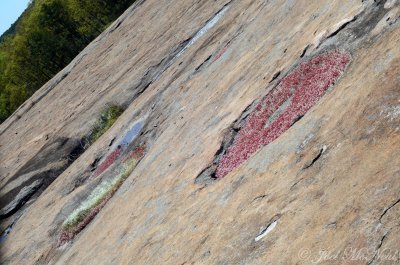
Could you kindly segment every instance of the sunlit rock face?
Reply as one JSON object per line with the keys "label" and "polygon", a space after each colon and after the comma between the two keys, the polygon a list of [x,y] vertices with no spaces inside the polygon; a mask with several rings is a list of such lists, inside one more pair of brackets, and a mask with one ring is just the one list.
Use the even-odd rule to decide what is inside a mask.
{"label": "sunlit rock face", "polygon": [[[280,1],[248,0],[193,0],[177,1],[139,0],[93,42],[67,67],[35,94],[8,120],[0,126],[0,217],[1,221],[0,264],[252,264],[312,264],[321,259],[321,264],[392,264],[383,257],[395,257],[399,244],[399,197],[400,117],[399,110],[400,36],[399,1],[284,0]],[[105,133],[89,147],[81,144],[106,106],[120,106],[125,110]],[[349,257],[349,249],[364,255]]]}

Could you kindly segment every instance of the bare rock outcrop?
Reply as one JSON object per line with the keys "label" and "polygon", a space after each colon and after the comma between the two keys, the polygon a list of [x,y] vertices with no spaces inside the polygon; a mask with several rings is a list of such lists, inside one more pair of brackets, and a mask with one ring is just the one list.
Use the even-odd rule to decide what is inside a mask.
{"label": "bare rock outcrop", "polygon": [[[395,0],[377,1],[305,1],[202,0],[174,1],[139,0],[80,54],[71,64],[50,81],[0,126],[0,190],[2,227],[1,264],[377,264],[399,264],[400,163],[400,2]],[[82,145],[101,111],[109,104],[124,106],[126,110],[103,136],[89,147]]]}

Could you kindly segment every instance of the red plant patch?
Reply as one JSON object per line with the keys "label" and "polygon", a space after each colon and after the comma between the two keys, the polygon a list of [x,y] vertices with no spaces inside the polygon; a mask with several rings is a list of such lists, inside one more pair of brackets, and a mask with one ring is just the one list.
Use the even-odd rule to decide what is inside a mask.
{"label": "red plant patch", "polygon": [[91,209],[90,213],[86,216],[84,220],[83,220],[78,224],[72,228],[70,229],[62,230],[60,234],[59,235],[57,245],[59,247],[63,245],[71,240],[89,224],[95,217],[106,204],[110,199],[114,193],[110,193],[99,205],[92,209]]}
{"label": "red plant patch", "polygon": [[325,93],[328,88],[333,85],[343,72],[350,60],[350,56],[348,53],[335,50],[316,56],[310,60],[301,64],[280,82],[278,86],[268,94],[261,101],[247,119],[245,124],[238,133],[232,146],[228,149],[226,154],[221,159],[216,171],[216,177],[222,178],[245,161],[261,147],[268,144],[273,141],[293,125],[292,124],[305,114]]}
{"label": "red plant patch", "polygon": [[121,154],[122,153],[122,149],[123,148],[119,147],[117,149],[110,153],[107,157],[97,168],[93,174],[92,177],[96,177],[98,176],[110,167]]}
{"label": "red plant patch", "polygon": [[137,148],[128,154],[126,158],[122,161],[123,163],[129,160],[134,159],[139,159],[143,157],[145,153],[145,145],[144,145],[137,147]]}

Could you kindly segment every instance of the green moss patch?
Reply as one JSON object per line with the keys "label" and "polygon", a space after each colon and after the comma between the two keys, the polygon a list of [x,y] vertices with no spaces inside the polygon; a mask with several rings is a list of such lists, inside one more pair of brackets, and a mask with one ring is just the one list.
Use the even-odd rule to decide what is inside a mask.
{"label": "green moss patch", "polygon": [[99,118],[96,122],[88,139],[90,144],[94,143],[97,140],[111,127],[118,118],[124,111],[124,108],[123,108],[119,106],[113,105],[106,108],[106,109],[102,111]]}

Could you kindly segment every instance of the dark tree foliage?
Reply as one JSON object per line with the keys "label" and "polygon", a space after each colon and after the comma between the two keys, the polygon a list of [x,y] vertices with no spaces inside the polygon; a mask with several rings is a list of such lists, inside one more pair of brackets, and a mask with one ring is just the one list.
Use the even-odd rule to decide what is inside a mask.
{"label": "dark tree foliage", "polygon": [[33,0],[17,21],[0,38],[0,122],[2,122],[39,88],[62,69],[86,46],[130,6],[136,0]]}

